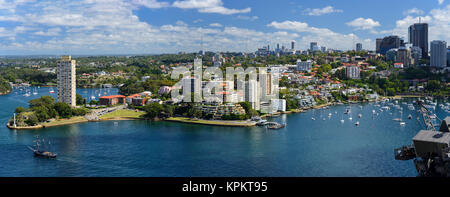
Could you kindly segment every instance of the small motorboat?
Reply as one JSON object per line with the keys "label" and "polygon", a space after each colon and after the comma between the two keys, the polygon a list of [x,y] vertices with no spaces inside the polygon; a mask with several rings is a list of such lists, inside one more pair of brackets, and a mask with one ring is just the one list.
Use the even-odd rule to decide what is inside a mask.
{"label": "small motorboat", "polygon": [[401,127],[402,126],[405,126],[407,124],[404,122],[400,122]]}
{"label": "small motorboat", "polygon": [[408,115],[408,119],[412,119],[412,115],[410,115],[412,114]]}
{"label": "small motorboat", "polygon": [[271,129],[280,129],[285,127],[287,125],[283,124],[276,124],[269,126],[266,128]]}
{"label": "small motorboat", "polygon": [[356,126],[360,126],[358,125],[360,124],[358,120],[355,124]]}

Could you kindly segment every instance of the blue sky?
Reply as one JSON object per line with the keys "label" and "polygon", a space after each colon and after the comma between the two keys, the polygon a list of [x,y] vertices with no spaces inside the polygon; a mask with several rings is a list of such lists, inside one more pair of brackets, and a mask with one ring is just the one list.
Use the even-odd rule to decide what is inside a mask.
{"label": "blue sky", "polygon": [[363,43],[363,48],[373,50],[376,38],[394,34],[407,38],[407,28],[421,16],[422,20],[430,24],[429,34],[430,40],[450,40],[450,0],[380,0],[374,1],[352,0],[300,0],[296,1],[282,0],[84,0],[76,1],[62,0],[58,1],[44,0],[0,0],[0,55],[59,54],[71,53],[81,55],[163,53],[190,52],[202,49],[210,51],[253,51],[262,46],[269,44],[274,47],[277,42],[288,47],[290,41],[296,40],[298,49],[306,49],[311,41],[317,41],[322,46],[337,49],[352,49],[357,41]]}

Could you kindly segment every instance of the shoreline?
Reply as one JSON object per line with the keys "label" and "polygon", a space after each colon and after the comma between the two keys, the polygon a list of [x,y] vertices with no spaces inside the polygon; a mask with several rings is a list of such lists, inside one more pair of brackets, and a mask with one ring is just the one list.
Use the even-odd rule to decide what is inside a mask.
{"label": "shoreline", "polygon": [[173,117],[169,118],[163,120],[165,121],[174,122],[188,123],[193,124],[197,124],[215,126],[220,126],[239,127],[249,127],[256,126],[256,122],[252,121],[234,121],[214,120],[209,120],[197,119],[193,119],[185,117]]}
{"label": "shoreline", "polygon": [[[10,129],[21,130],[33,130],[45,128],[76,124],[90,122],[115,121],[144,120],[149,120],[142,117],[124,117],[119,115],[119,116],[108,117],[102,118],[101,117],[97,120],[89,120],[82,116],[74,117],[67,119],[62,119],[47,123],[42,123],[34,126],[18,127],[11,127],[8,122],[6,126]],[[175,122],[215,126],[240,127],[251,127],[256,126],[256,121],[237,121],[221,120],[212,120],[194,119],[186,117],[169,117],[171,118],[162,119],[161,121]],[[282,112],[278,112],[271,114],[265,114],[260,116],[261,118],[274,117],[284,114],[302,113],[312,109],[320,109],[331,106],[340,105],[339,103],[331,102],[307,108],[294,109],[289,111]],[[395,96],[388,96],[386,97],[380,96],[380,98],[376,100],[356,101],[349,102],[344,104],[350,104],[377,102],[386,99],[418,98],[425,97],[420,95],[397,95]]]}
{"label": "shoreline", "polygon": [[11,89],[10,91],[4,92],[0,92],[0,96],[5,95],[7,95],[11,93],[12,91]]}

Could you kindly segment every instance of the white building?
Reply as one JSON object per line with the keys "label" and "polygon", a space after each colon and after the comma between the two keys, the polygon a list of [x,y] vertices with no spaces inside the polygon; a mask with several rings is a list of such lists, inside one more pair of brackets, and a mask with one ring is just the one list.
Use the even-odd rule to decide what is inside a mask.
{"label": "white building", "polygon": [[284,99],[271,99],[272,107],[273,111],[277,112],[278,111],[285,112],[286,110],[286,100]]}
{"label": "white building", "polygon": [[440,68],[445,68],[447,63],[447,43],[444,41],[443,41],[436,40],[431,42],[431,49],[430,54],[431,52],[430,62],[430,66]]}
{"label": "white building", "polygon": [[57,62],[57,101],[66,103],[72,106],[76,106],[76,61],[71,59],[71,56],[63,56],[60,58],[62,59]]}
{"label": "white building", "polygon": [[297,61],[297,71],[304,71],[311,72],[313,62],[310,60],[305,61],[301,61],[299,58]]}
{"label": "white building", "polygon": [[173,89],[171,87],[167,86],[161,86],[158,91],[158,93],[159,95],[171,93],[169,92]]}
{"label": "white building", "polygon": [[346,69],[346,75],[348,78],[355,79],[359,79],[360,77],[360,68],[357,66],[351,65],[353,66],[347,66]]}
{"label": "white building", "polygon": [[260,92],[259,83],[255,80],[249,80],[249,81],[245,83],[245,101],[247,101],[251,104],[253,109],[258,110],[260,110]]}
{"label": "white building", "polygon": [[187,100],[184,101],[187,101],[196,102],[201,100],[202,88],[202,80],[196,77],[186,77],[188,78],[183,78],[181,84],[182,84],[183,92],[183,97],[186,96],[190,96],[194,95],[194,100],[193,100],[190,98],[183,98]]}

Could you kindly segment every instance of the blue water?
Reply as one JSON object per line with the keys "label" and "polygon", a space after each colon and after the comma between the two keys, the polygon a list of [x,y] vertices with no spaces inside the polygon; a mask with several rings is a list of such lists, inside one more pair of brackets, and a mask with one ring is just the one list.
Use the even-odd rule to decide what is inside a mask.
{"label": "blue water", "polygon": [[[336,106],[329,109],[309,111],[305,113],[286,115],[274,118],[278,121],[287,123],[287,127],[280,130],[267,130],[261,127],[245,128],[235,128],[186,124],[169,122],[131,121],[94,122],[28,131],[14,131],[0,125],[0,155],[4,155],[0,161],[0,176],[69,176],[96,177],[127,176],[152,177],[157,176],[174,177],[221,176],[292,176],[323,177],[348,176],[401,177],[416,176],[413,161],[394,161],[393,149],[402,145],[411,144],[411,139],[421,128],[416,119],[416,113],[403,106],[404,110],[403,118],[407,125],[403,127],[391,119],[401,116],[397,111],[392,109],[388,112],[379,112],[379,116],[372,119],[372,109],[380,109],[370,104],[363,104],[362,111],[358,105],[352,105],[352,122],[343,113],[347,106]],[[8,95],[0,96],[0,124],[4,126],[17,106],[27,106],[27,101],[42,95],[50,95],[47,88],[41,87],[38,95],[26,97],[16,91]],[[51,160],[34,157],[26,147],[31,144],[36,134],[52,141],[52,149],[59,154],[57,159]],[[87,97],[93,96],[98,89],[79,89],[78,92]],[[450,115],[437,108],[436,112],[440,118]],[[117,89],[111,89],[109,94],[117,94]],[[407,120],[408,113],[413,115],[413,120]],[[355,121],[361,122],[359,128],[354,125]],[[356,115],[360,113],[364,115],[360,120]],[[345,124],[339,121],[345,118]],[[315,122],[310,117],[316,117]],[[332,113],[331,119],[327,114]]]}

